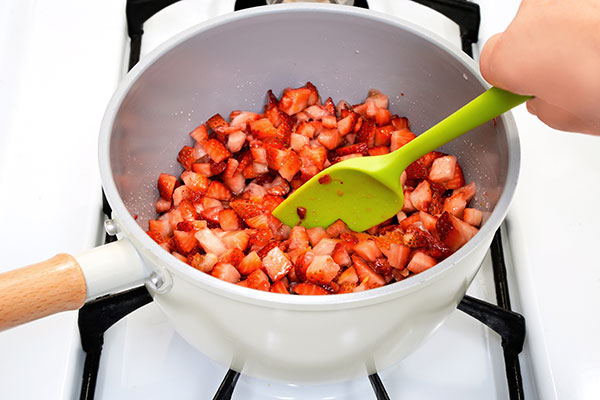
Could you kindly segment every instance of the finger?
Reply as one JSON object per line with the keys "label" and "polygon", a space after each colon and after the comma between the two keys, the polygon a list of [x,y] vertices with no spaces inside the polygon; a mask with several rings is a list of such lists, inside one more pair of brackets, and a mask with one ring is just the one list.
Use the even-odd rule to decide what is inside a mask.
{"label": "finger", "polygon": [[555,129],[571,132],[594,133],[594,125],[592,121],[585,121],[581,119],[574,114],[559,107],[549,103],[539,98],[535,98],[527,102],[527,108],[530,113],[537,116],[542,122]]}
{"label": "finger", "polygon": [[496,82],[496,76],[493,71],[494,67],[492,61],[492,57],[494,53],[495,48],[498,42],[501,38],[502,33],[498,33],[489,38],[487,42],[485,43],[480,55],[480,71],[485,80],[492,85],[499,86]]}

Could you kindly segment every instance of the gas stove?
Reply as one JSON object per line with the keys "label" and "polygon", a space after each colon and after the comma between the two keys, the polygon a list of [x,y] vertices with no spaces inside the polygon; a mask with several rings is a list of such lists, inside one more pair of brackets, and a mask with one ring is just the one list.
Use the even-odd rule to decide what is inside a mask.
{"label": "gas stove", "polygon": [[[600,220],[598,214],[589,212],[600,191],[597,185],[589,185],[600,165],[596,158],[600,145],[597,138],[556,132],[541,124],[521,107],[514,112],[521,135],[523,162],[520,186],[506,222],[467,295],[496,304],[498,291],[506,291],[500,301],[508,301],[507,288],[498,287],[498,260],[504,258],[512,308],[526,316],[528,333],[523,353],[511,365],[503,351],[501,338],[485,325],[458,309],[423,347],[400,363],[366,379],[327,385],[301,385],[267,382],[235,374],[205,357],[180,338],[142,288],[122,295],[132,313],[124,312],[100,339],[79,334],[77,312],[64,313],[0,333],[0,373],[5,398],[108,399],[166,398],[317,399],[417,398],[422,399],[597,398],[600,392],[600,346],[595,339],[600,333],[600,319],[591,317],[600,305],[600,275],[588,250],[600,237],[593,228]],[[0,55],[11,63],[0,63],[0,128],[0,185],[22,195],[3,196],[0,200],[7,229],[2,234],[5,258],[1,271],[44,259],[61,250],[75,254],[104,241],[101,190],[96,158],[97,133],[106,104],[122,75],[140,58],[173,35],[203,20],[247,6],[248,1],[159,1],[171,5],[154,14],[149,1],[82,3],[64,0],[54,2],[17,1],[0,4],[1,25]],[[478,58],[479,46],[494,33],[504,29],[516,11],[518,1],[495,2],[480,0],[481,22],[478,42],[472,14],[449,11],[465,6],[461,1],[371,1],[353,3],[419,23]],[[102,357],[83,353],[93,340],[103,340]],[[473,314],[478,302],[469,296],[460,306]],[[99,315],[88,313],[88,326],[97,327]],[[572,210],[560,206],[577,197],[578,207]],[[570,187],[563,196],[551,196],[562,187]],[[571,154],[558,156],[564,148],[574,148]],[[135,14],[129,7],[140,6]]]}

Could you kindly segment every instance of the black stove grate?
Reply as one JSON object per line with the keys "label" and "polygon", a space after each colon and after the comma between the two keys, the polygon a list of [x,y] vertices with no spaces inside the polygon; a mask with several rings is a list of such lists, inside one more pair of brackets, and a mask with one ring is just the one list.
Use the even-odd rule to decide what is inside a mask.
{"label": "black stove grate", "polygon": [[[525,319],[521,315],[511,311],[510,300],[500,228],[497,230],[491,245],[491,250],[497,306],[466,295],[456,307],[481,322],[500,335],[503,349],[508,390],[510,400],[524,400],[524,392],[518,355],[522,351],[525,335]],[[94,396],[105,332],[118,321],[133,311],[152,301],[152,297],[144,286],[127,291],[102,297],[86,304],[79,312],[78,322],[83,350],[86,354],[83,372],[80,400],[93,400]],[[463,51],[472,57],[472,45],[477,42],[480,22],[479,6],[464,0],[412,0],[434,9],[450,18],[459,25]],[[179,0],[127,0],[126,13],[130,43],[129,70],[139,61],[140,56],[144,22],[161,10]],[[212,400],[230,400],[233,394],[240,374],[229,369]],[[390,400],[380,376],[376,372],[368,377],[377,400]],[[266,4],[264,0],[236,0],[235,11]],[[103,212],[107,217],[111,215],[112,211],[103,192]],[[368,8],[367,0],[355,0],[356,7]],[[115,240],[113,236],[105,235],[106,244]]]}

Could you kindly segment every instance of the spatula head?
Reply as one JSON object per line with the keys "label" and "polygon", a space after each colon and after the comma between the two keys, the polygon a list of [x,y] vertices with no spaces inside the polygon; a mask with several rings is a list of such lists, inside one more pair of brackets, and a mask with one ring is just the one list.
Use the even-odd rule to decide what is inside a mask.
{"label": "spatula head", "polygon": [[351,159],[335,164],[316,175],[294,192],[273,211],[273,215],[288,226],[300,225],[308,228],[313,227],[326,227],[339,219],[343,220],[350,229],[360,232],[378,224],[393,216],[403,207],[403,195],[400,184],[388,184],[389,177],[381,175],[383,166],[373,160],[379,156]]}

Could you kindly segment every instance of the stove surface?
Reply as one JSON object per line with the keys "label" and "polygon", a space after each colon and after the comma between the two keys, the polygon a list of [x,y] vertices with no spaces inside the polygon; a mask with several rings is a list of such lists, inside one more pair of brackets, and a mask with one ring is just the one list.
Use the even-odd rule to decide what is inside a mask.
{"label": "stove surface", "polygon": [[[4,257],[0,272],[34,262],[63,251],[76,254],[101,242],[101,195],[96,153],[97,134],[104,109],[121,76],[125,73],[128,57],[124,1],[96,2],[19,0],[0,3],[0,59],[11,60],[0,65],[0,186],[13,194],[0,197],[6,229],[0,233]],[[591,184],[600,170],[600,139],[586,136],[561,133],[546,127],[520,107],[514,113],[521,135],[523,164],[519,188],[504,229],[506,242],[517,267],[508,266],[514,309],[524,314],[528,324],[526,347],[521,359],[526,399],[587,399],[600,398],[600,319],[594,318],[600,305],[600,272],[591,252],[600,237],[595,227],[600,223],[600,214],[593,212],[600,188]],[[177,398],[202,398],[215,392],[227,370],[202,356],[178,336],[155,305],[149,304],[118,323],[106,333],[96,399],[164,398],[178,388]],[[498,335],[457,310],[423,347],[401,363],[379,373],[391,398],[506,399],[507,395],[501,350]],[[0,380],[5,398],[22,399],[44,398],[69,399],[78,397],[83,359],[74,311],[50,317],[0,333]],[[242,376],[233,395],[235,399],[297,398],[358,399],[375,398],[367,379],[331,385],[300,386],[269,383]],[[150,19],[144,26],[143,55],[168,38],[205,18],[232,11],[232,1],[183,0]],[[408,1],[370,0],[371,9],[406,17],[405,9],[413,9],[414,22],[434,22],[439,32],[460,46],[457,26],[443,17]],[[480,43],[507,26],[519,5],[517,0],[478,0],[482,13]],[[494,303],[488,256],[468,293]],[[569,194],[555,196],[564,181]],[[578,207],[563,207],[576,197]],[[571,153],[561,154],[565,148],[573,149]]]}

